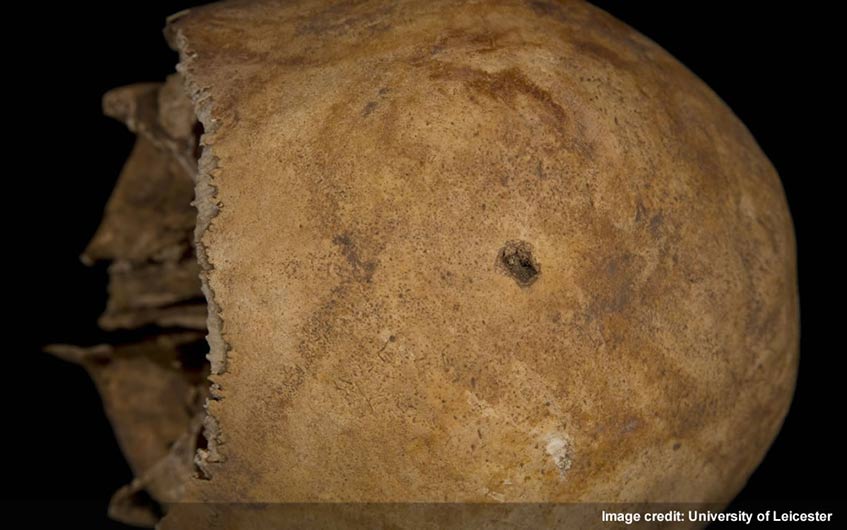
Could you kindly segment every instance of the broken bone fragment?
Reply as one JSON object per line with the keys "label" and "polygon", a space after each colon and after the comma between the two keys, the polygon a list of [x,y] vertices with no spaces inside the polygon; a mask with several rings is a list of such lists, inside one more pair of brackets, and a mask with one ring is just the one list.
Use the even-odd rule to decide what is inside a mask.
{"label": "broken bone fragment", "polygon": [[[134,85],[107,94],[103,106],[139,136],[86,257],[110,260],[110,300],[101,322],[104,328],[162,330],[154,342],[171,333],[207,333],[210,384],[192,382],[192,395],[206,398],[206,406],[167,420],[186,432],[135,470],[140,478],[115,500],[139,521],[155,518],[132,501],[143,491],[161,505],[161,528],[248,527],[295,527],[305,503],[331,503],[329,527],[420,527],[431,512],[379,511],[373,504],[432,506],[442,527],[482,527],[493,513],[522,527],[541,528],[550,514],[523,508],[578,503],[729,503],[755,469],[778,431],[791,400],[797,366],[798,310],[793,228],[779,177],[746,128],[711,90],[657,45],[588,3],[519,0],[360,2],[217,2],[169,18],[166,35],[180,55],[179,72],[163,85]],[[99,350],[73,355],[99,370],[118,359]],[[159,465],[179,470],[172,486],[156,488]],[[592,518],[569,517],[564,528],[591,527]],[[451,519],[444,502],[469,508]],[[143,438],[152,426],[139,424],[130,436]]]}
{"label": "broken bone fragment", "polygon": [[85,348],[61,345],[48,346],[48,352],[83,366],[93,378],[119,444],[136,479],[117,491],[110,502],[109,513],[115,519],[134,525],[153,527],[168,504],[181,500],[186,483],[195,473],[195,453],[208,445],[202,433],[205,400],[209,393],[206,330],[207,306],[202,296],[198,263],[192,244],[197,212],[191,205],[194,195],[196,116],[177,74],[163,84],[139,84],[117,89],[104,96],[104,112],[123,121],[139,136],[106,207],[103,221],[83,254],[83,262],[109,261],[109,296],[106,308],[99,320],[100,327],[114,333],[104,337],[112,343]]}
{"label": "broken bone fragment", "polygon": [[48,351],[66,360],[82,365],[93,379],[102,399],[107,416],[112,425],[118,442],[136,479],[116,492],[110,503],[109,514],[115,519],[135,525],[152,527],[161,515],[162,505],[180,500],[187,480],[194,473],[193,460],[200,440],[200,447],[205,445],[201,432],[208,366],[198,361],[202,359],[203,334],[196,332],[164,333],[135,342],[86,348],[58,345],[48,347]]}

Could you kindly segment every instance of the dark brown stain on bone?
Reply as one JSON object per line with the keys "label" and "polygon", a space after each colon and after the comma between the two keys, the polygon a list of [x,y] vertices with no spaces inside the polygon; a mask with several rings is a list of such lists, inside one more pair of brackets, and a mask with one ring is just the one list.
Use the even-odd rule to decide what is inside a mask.
{"label": "dark brown stain on bone", "polygon": [[349,234],[345,233],[334,236],[332,242],[339,246],[346,260],[353,267],[353,273],[355,277],[366,282],[370,282],[377,266],[376,262],[363,260],[359,257],[359,252],[357,248]]}
{"label": "dark brown stain on bone", "polygon": [[624,70],[631,69],[630,62],[611,49],[597,42],[589,40],[578,40],[573,43],[576,53],[590,57],[602,63]]}
{"label": "dark brown stain on bone", "polygon": [[393,2],[381,2],[373,3],[366,0],[341,0],[343,1],[330,3],[311,10],[300,16],[295,23],[295,32],[296,36],[307,35],[319,35],[323,37],[346,35],[350,33],[363,32],[367,34],[377,34],[387,31],[391,27],[389,19],[396,7]]}
{"label": "dark brown stain on bone", "polygon": [[552,97],[548,91],[540,87],[531,80],[518,68],[514,67],[496,72],[490,72],[465,66],[458,66],[436,61],[429,78],[436,79],[460,80],[467,88],[473,92],[506,104],[511,107],[518,95],[522,95],[534,101],[547,110],[546,114],[556,128],[560,128],[567,121],[567,115],[563,107]]}
{"label": "dark brown stain on bone", "polygon": [[373,101],[369,101],[364,107],[362,111],[362,117],[366,117],[370,115],[377,107],[377,102]]}
{"label": "dark brown stain on bone", "polygon": [[567,21],[568,17],[565,7],[558,2],[552,1],[533,0],[529,4],[530,8],[539,16],[544,17],[551,17],[560,21]]}

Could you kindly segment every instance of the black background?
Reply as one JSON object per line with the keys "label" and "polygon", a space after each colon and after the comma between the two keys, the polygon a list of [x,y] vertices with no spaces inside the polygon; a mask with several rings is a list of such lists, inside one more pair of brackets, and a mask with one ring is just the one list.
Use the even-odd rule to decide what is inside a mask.
{"label": "black background", "polygon": [[[55,6],[14,7],[5,16],[6,36],[18,35],[4,56],[7,97],[4,119],[4,206],[7,248],[4,262],[15,270],[3,278],[7,283],[5,311],[14,317],[6,331],[3,389],[3,500],[8,510],[23,511],[33,522],[64,521],[66,527],[126,528],[104,517],[110,493],[132,479],[101,409],[97,393],[83,370],[40,352],[47,343],[95,344],[103,336],[94,324],[105,303],[105,268],[85,268],[77,259],[97,225],[106,200],[134,139],[124,126],[101,115],[99,98],[109,88],[140,81],[159,81],[172,71],[177,60],[160,35],[165,17],[195,2],[137,2],[59,3]],[[796,395],[784,427],[764,461],[730,509],[746,507],[828,509],[840,512],[844,438],[839,432],[844,421],[841,330],[843,317],[839,257],[844,238],[841,229],[842,129],[843,90],[835,74],[845,61],[834,53],[840,36],[823,4],[714,1],[705,2],[599,1],[593,2],[658,42],[709,84],[748,126],[782,177],[797,232],[801,297],[801,363]]]}

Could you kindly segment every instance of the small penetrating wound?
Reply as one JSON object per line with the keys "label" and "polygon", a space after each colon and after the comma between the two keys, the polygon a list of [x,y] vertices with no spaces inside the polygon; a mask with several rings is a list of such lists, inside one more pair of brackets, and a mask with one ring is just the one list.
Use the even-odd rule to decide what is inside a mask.
{"label": "small penetrating wound", "polygon": [[500,271],[510,276],[522,287],[527,287],[536,281],[540,272],[540,266],[534,257],[532,251],[532,247],[528,242],[516,240],[506,242],[505,246],[499,252],[496,265]]}

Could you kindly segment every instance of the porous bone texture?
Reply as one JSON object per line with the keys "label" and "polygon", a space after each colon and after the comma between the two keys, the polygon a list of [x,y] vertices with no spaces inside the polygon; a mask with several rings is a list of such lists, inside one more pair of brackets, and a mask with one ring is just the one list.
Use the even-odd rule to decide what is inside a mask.
{"label": "porous bone texture", "polygon": [[186,500],[207,502],[728,502],[743,486],[780,427],[791,398],[797,365],[798,311],[793,228],[778,175],[744,126],[709,88],[657,45],[588,3],[504,0],[296,1],[220,2],[172,17],[166,33],[181,55],[180,69],[206,132],[198,177],[198,247],[210,312],[214,391],[206,423],[210,446],[197,459],[206,480],[192,480]]}

